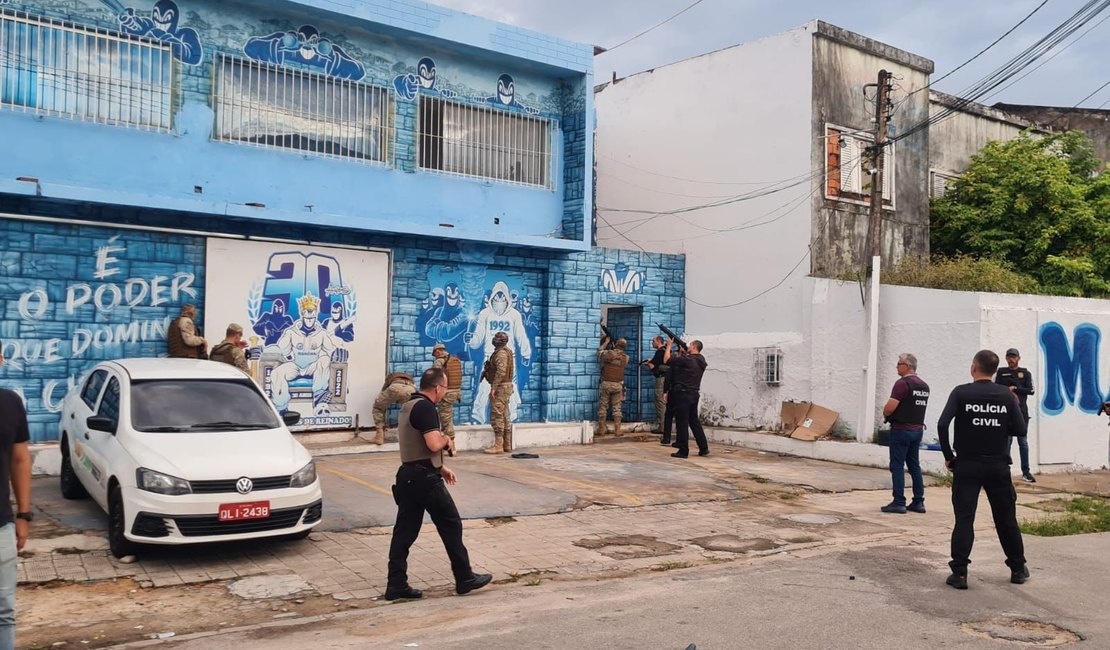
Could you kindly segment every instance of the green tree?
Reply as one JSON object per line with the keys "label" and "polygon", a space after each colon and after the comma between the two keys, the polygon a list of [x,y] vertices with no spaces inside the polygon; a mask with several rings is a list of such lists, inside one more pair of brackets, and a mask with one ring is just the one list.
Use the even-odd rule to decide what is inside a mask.
{"label": "green tree", "polygon": [[1078,296],[1105,296],[1110,294],[1110,180],[1092,175],[1099,165],[1088,137],[1078,131],[1043,136],[1027,133],[1007,142],[991,142],[975,155],[968,170],[953,183],[943,197],[933,200],[931,214],[931,246],[934,254],[944,256],[970,256],[998,261],[1034,279],[1045,293]]}

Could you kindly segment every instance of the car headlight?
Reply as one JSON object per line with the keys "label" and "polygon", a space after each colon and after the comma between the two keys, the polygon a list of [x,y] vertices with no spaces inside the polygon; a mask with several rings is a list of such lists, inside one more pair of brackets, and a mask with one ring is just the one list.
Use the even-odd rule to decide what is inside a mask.
{"label": "car headlight", "polygon": [[138,488],[142,490],[167,495],[179,495],[188,494],[192,492],[189,482],[185,480],[144,468],[138,468],[136,482]]}
{"label": "car headlight", "polygon": [[290,482],[290,487],[295,488],[306,487],[314,483],[317,479],[316,469],[314,461],[310,461],[309,463],[292,475]]}

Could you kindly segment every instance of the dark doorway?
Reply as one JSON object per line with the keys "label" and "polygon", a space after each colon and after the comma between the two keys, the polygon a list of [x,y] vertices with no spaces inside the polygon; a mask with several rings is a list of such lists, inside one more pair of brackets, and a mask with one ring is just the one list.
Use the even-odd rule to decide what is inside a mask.
{"label": "dark doorway", "polygon": [[641,422],[645,412],[645,406],[643,398],[641,367],[638,363],[644,355],[642,341],[642,306],[626,306],[608,305],[603,307],[603,319],[614,337],[627,339],[628,345],[626,351],[629,357],[629,363],[625,372],[625,396],[622,409],[622,419],[626,422]]}

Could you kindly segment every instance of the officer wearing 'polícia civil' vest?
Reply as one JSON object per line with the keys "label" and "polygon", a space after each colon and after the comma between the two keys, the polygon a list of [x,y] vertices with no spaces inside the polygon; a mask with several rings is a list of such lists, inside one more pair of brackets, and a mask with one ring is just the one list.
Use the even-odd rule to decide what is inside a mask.
{"label": "officer wearing 'pol\u00edcia civil' vest", "polygon": [[[881,508],[882,512],[903,514],[908,511],[925,514],[924,493],[924,483],[919,460],[919,449],[923,438],[925,418],[930,392],[929,386],[917,374],[917,357],[910,353],[904,353],[899,356],[896,368],[899,378],[895,383],[890,396],[883,409],[883,414],[891,425],[889,444],[889,467],[892,474],[892,502]],[[907,507],[905,496],[905,471],[908,467],[911,476],[913,499]]]}
{"label": "officer wearing 'pol\u00edcia civil' vest", "polygon": [[[985,490],[992,510],[996,531],[1011,570],[1011,583],[1022,584],[1029,578],[1021,535],[1016,518],[1016,494],[1010,476],[1009,436],[1026,436],[1026,423],[1014,394],[1005,387],[993,382],[992,378],[999,365],[998,355],[989,350],[980,350],[972,360],[971,371],[974,382],[955,387],[938,422],[939,439],[946,464],[953,474],[952,498],[955,518],[951,541],[951,574],[946,582],[956,589],[967,589],[967,573],[974,536],[973,527],[980,489]],[[949,424],[955,421],[953,441],[949,442]]]}

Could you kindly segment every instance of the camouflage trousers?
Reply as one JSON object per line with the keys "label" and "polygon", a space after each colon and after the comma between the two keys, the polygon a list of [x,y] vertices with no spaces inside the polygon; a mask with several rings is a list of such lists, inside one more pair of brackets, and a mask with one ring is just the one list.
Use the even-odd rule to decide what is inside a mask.
{"label": "camouflage trousers", "polygon": [[375,426],[388,426],[386,413],[389,407],[393,404],[401,404],[407,401],[416,392],[416,388],[413,384],[399,383],[393,383],[380,393],[374,403],[372,412]]}
{"label": "camouflage trousers", "polygon": [[461,400],[461,393],[460,389],[450,389],[444,395],[437,406],[439,413],[441,432],[452,439],[456,436],[453,422],[453,405]]}
{"label": "camouflage trousers", "polygon": [[664,421],[666,406],[664,399],[665,377],[660,376],[655,379],[654,400],[656,412],[657,428],[660,432],[664,430]]}
{"label": "camouflage trousers", "polygon": [[599,393],[598,422],[603,423],[608,419],[607,414],[611,405],[614,422],[619,423],[622,418],[621,410],[624,396],[624,389],[623,382],[618,382],[602,381],[600,384]]}
{"label": "camouflage trousers", "polygon": [[509,405],[515,386],[513,383],[504,383],[495,387],[494,397],[490,399],[490,422],[495,436],[504,436],[509,434],[511,430],[511,421],[509,415]]}

